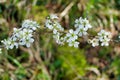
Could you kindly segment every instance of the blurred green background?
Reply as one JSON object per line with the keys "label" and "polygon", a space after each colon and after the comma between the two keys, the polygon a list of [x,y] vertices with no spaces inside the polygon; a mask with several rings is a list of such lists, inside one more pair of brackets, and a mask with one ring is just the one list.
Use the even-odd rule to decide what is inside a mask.
{"label": "blurred green background", "polygon": [[[52,40],[52,35],[41,29],[40,28],[35,36],[36,40],[34,44],[32,45],[30,49],[21,46],[19,49],[7,50],[3,49],[3,53],[1,54],[0,55],[0,80],[120,80],[120,47],[119,43],[115,43],[111,42],[109,47],[96,47],[94,48],[85,41],[81,40],[80,44],[78,49],[71,47],[66,46],[68,45],[62,46],[57,45],[53,39]],[[119,34],[120,30],[120,0],[0,0],[0,41],[8,37],[11,33],[13,28],[15,27],[19,28],[20,27],[23,20],[28,19],[36,20],[43,28],[46,17],[51,13],[56,13],[60,18],[59,20],[61,24],[65,29],[69,29],[74,27],[74,20],[77,18],[81,17],[88,18],[90,22],[93,27],[93,29],[89,31],[91,34],[96,35],[96,31],[99,31],[100,29],[104,29],[108,30],[112,32],[113,39],[117,39],[117,35]]]}

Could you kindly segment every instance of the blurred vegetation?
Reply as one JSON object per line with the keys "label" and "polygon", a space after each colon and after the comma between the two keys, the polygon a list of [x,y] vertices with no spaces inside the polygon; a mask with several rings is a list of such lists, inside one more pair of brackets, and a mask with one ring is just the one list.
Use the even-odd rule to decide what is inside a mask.
{"label": "blurred vegetation", "polygon": [[[94,48],[87,44],[87,42],[81,40],[81,42],[78,49],[72,47],[64,46],[58,46],[52,38],[52,34],[50,34],[40,29],[35,36],[36,40],[34,44],[32,45],[30,49],[21,46],[19,49],[15,49],[7,51],[4,48],[2,54],[0,54],[0,80],[120,80],[120,44],[111,42],[109,47],[96,47]],[[50,13],[54,13],[57,14],[60,18],[60,22],[65,29],[68,29],[73,28],[75,19],[80,17],[80,16],[88,18],[93,26],[94,27],[90,32],[94,35],[97,33],[95,32],[101,30],[99,29],[104,29],[108,30],[112,32],[113,39],[118,39],[116,38],[120,30],[120,0],[0,0],[0,41],[8,37],[11,33],[13,28],[16,27],[21,27],[21,24],[23,20],[28,19],[36,20],[43,28],[44,26],[45,19]]]}

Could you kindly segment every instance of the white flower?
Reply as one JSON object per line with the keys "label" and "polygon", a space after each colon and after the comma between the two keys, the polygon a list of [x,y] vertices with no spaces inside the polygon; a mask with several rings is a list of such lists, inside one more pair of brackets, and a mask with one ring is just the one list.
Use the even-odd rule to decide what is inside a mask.
{"label": "white flower", "polygon": [[64,31],[64,27],[63,29],[62,27],[58,22],[54,22],[53,26],[54,28],[55,29],[59,31]]}
{"label": "white flower", "polygon": [[26,47],[30,47],[30,44],[34,42],[34,39],[32,38],[28,38],[25,40],[26,46]]}
{"label": "white flower", "polygon": [[87,32],[89,28],[93,28],[92,27],[89,23],[89,21],[85,18],[84,20],[81,16],[80,18],[75,20],[75,26],[77,33],[78,31],[78,36],[80,36],[80,37],[84,35],[85,35],[89,34]]}
{"label": "white flower", "polygon": [[102,46],[108,46],[109,44],[110,39],[108,38],[104,38],[103,40],[102,38],[101,45]]}
{"label": "white flower", "polygon": [[106,38],[106,31],[104,30],[102,30],[98,33],[99,39],[101,42],[104,38],[105,36]]}
{"label": "white flower", "polygon": [[71,30],[70,28],[69,33],[66,34],[67,42],[69,42],[74,41],[78,38],[77,33],[75,30],[74,32],[72,28]]}
{"label": "white flower", "polygon": [[5,39],[1,41],[5,46],[8,50],[9,48],[10,42],[7,42],[9,41]]}
{"label": "white flower", "polygon": [[75,20],[75,27],[78,28],[80,26],[82,26],[88,30],[89,28],[93,28],[92,27],[89,23],[89,21],[85,18],[84,20],[81,16],[80,18]]}
{"label": "white flower", "polygon": [[90,42],[92,45],[94,47],[99,45],[99,39],[95,38],[94,37],[91,41],[90,39]]}
{"label": "white flower", "polygon": [[63,30],[64,32],[64,28],[62,28],[62,27],[56,19],[58,19],[58,17],[56,15],[52,14],[47,18],[47,19],[45,23],[45,27],[49,28],[48,29],[53,31],[53,38],[55,39],[56,43],[61,44],[63,45],[65,41],[65,38],[60,36],[63,34],[62,33]]}
{"label": "white flower", "polygon": [[80,18],[75,20],[75,27],[79,27],[81,25],[82,27],[82,24],[83,20],[81,16]]}
{"label": "white flower", "polygon": [[72,41],[67,44],[70,46],[75,46],[73,47],[77,48],[79,44],[80,43],[76,41]]}
{"label": "white flower", "polygon": [[78,39],[78,35],[77,37],[78,32],[77,31],[73,31],[73,29],[70,29],[69,31],[64,38],[70,47],[71,46],[78,47],[79,44],[80,43],[74,40]]}
{"label": "white flower", "polygon": [[13,28],[13,33],[10,38],[9,37],[6,41],[6,39],[1,41],[5,46],[7,49],[13,49],[14,47],[18,48],[19,45],[26,45],[26,47],[30,47],[30,44],[34,42],[34,41],[33,37],[32,39],[33,35],[34,30],[35,30],[40,27],[37,23],[37,22],[29,20],[25,20],[23,23],[21,28],[17,29],[18,28]]}
{"label": "white flower", "polygon": [[53,37],[56,41],[57,43],[59,41],[60,37],[60,33],[58,31],[57,33],[53,35]]}
{"label": "white flower", "polygon": [[30,20],[25,20],[22,24],[22,28],[28,28],[33,30],[37,30],[35,29],[39,28],[41,27],[36,23],[38,22]]}
{"label": "white flower", "polygon": [[57,33],[53,35],[54,40],[55,38],[56,43],[63,45],[65,41],[65,38],[61,37],[61,34],[59,32],[55,32]]}
{"label": "white flower", "polygon": [[60,37],[59,41],[56,43],[63,45],[64,45],[66,39],[64,37]]}
{"label": "white flower", "polygon": [[21,37],[19,41],[19,44],[22,45],[27,45],[25,46],[30,47],[30,44],[34,42],[34,39],[31,37],[33,37],[32,32],[31,30],[27,30],[25,28],[21,34]]}
{"label": "white flower", "polygon": [[2,52],[2,48],[0,48],[0,55]]}
{"label": "white flower", "polygon": [[120,36],[117,37],[120,39]]}
{"label": "white flower", "polygon": [[22,29],[24,30],[20,32],[22,32],[24,36],[30,37],[34,36],[32,35],[33,31],[28,29]]}
{"label": "white flower", "polygon": [[21,39],[19,43],[19,45],[26,45],[26,47],[30,47],[31,43],[35,42],[34,41],[34,39],[29,37],[24,38],[26,39]]}
{"label": "white flower", "polygon": [[89,34],[87,33],[87,29],[85,28],[83,28],[85,27],[80,25],[76,30],[78,32],[78,36],[80,36],[80,37],[84,35],[85,35]]}
{"label": "white flower", "polygon": [[53,28],[52,21],[48,20],[46,20],[45,25],[48,29],[52,30]]}
{"label": "white flower", "polygon": [[88,29],[93,27],[89,24],[89,22],[86,18],[84,19],[83,19],[82,23],[84,27]]}
{"label": "white flower", "polygon": [[57,19],[58,17],[57,16],[52,14],[52,16],[51,14],[49,19],[48,17],[45,23],[45,27],[46,27],[51,30],[57,29],[55,30],[59,31],[64,31],[64,27],[63,29],[62,27],[58,22],[57,20],[51,20],[53,19]]}
{"label": "white flower", "polygon": [[17,43],[13,40],[10,38],[9,37],[6,41],[6,39],[1,41],[3,43],[7,49],[13,49],[14,47],[18,48],[18,43]]}
{"label": "white flower", "polygon": [[21,29],[13,28],[13,34],[19,34],[20,30]]}
{"label": "white flower", "polygon": [[20,35],[21,27],[20,29],[14,28],[13,29],[13,35],[11,36],[14,41],[15,41],[20,37],[19,33]]}
{"label": "white flower", "polygon": [[104,30],[101,30],[98,34],[98,35],[101,41],[103,38],[111,38],[111,33]]}
{"label": "white flower", "polygon": [[99,45],[99,41],[101,44],[101,46],[108,46],[109,44],[110,39],[111,41],[111,33],[104,30],[102,30],[98,33],[98,37],[97,35],[95,39],[94,37],[91,41],[90,39],[90,42],[92,45],[94,47]]}
{"label": "white flower", "polygon": [[50,19],[58,19],[57,15],[53,14],[51,14],[50,17]]}
{"label": "white flower", "polygon": [[29,29],[24,29],[20,31],[19,34],[18,40],[19,38],[19,40],[24,39],[27,37],[33,37],[33,33],[32,35],[33,31]]}
{"label": "white flower", "polygon": [[111,33],[104,30],[102,30],[98,33],[98,37],[101,43],[101,46],[108,46],[109,44],[110,39],[111,41]]}
{"label": "white flower", "polygon": [[55,29],[53,30],[53,34],[57,34],[58,31]]}

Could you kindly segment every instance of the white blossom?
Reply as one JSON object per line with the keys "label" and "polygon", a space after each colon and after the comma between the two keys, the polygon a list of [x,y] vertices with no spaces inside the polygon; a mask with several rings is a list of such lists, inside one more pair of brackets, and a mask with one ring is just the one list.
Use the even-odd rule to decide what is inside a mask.
{"label": "white blossom", "polygon": [[64,27],[63,29],[62,27],[58,22],[54,22],[53,27],[55,29],[59,31],[64,31]]}
{"label": "white blossom", "polygon": [[87,19],[85,19],[87,18],[83,19],[82,23],[84,27],[88,29],[91,28],[92,28],[92,27]]}
{"label": "white blossom", "polygon": [[55,29],[53,30],[53,34],[57,34],[58,31]]}
{"label": "white blossom", "polygon": [[70,29],[68,33],[66,34],[65,39],[69,46],[73,46],[77,48],[79,44],[80,43],[76,41],[78,38],[77,33],[78,35],[78,32],[73,30],[74,29]]}
{"label": "white blossom", "polygon": [[85,35],[89,34],[87,33],[87,29],[85,28],[83,28],[85,27],[80,25],[76,30],[78,32],[78,36],[80,36],[80,37],[84,35]]}
{"label": "white blossom", "polygon": [[25,29],[22,29],[24,30],[20,32],[20,39],[19,44],[22,45],[27,45],[25,46],[30,47],[30,44],[34,42],[34,39],[31,37],[33,37],[33,33],[32,35],[33,31],[28,29],[29,30]]}
{"label": "white blossom", "polygon": [[51,16],[50,14],[50,18],[47,18],[45,23],[45,27],[46,27],[51,30],[57,29],[55,30],[59,31],[64,31],[64,27],[63,29],[62,27],[58,22],[57,20],[51,20],[54,19],[59,18],[57,16],[52,14]]}
{"label": "white blossom", "polygon": [[101,46],[108,46],[109,44],[110,39],[109,38],[105,38],[101,40]]}
{"label": "white blossom", "polygon": [[58,19],[58,16],[54,14],[51,14],[50,17],[50,19]]}
{"label": "white blossom", "polygon": [[28,20],[24,20],[22,24],[22,28],[26,28],[30,29],[35,30],[38,28],[40,28],[39,23],[38,25],[36,21]]}
{"label": "white blossom", "polygon": [[40,27],[37,23],[37,22],[30,20],[26,20],[22,23],[22,27],[18,29],[17,28],[13,28],[13,34],[11,35],[12,36],[7,39],[1,41],[5,46],[7,49],[13,49],[14,47],[18,48],[19,45],[26,45],[26,47],[30,47],[31,43],[35,42],[34,41],[33,36],[34,31],[38,28]]}
{"label": "white blossom", "polygon": [[72,41],[67,44],[70,46],[75,46],[73,47],[77,48],[79,44],[80,43],[76,41]]}
{"label": "white blossom", "polygon": [[79,27],[81,25],[82,26],[83,21],[82,23],[83,20],[81,16],[80,18],[75,20],[75,27]]}
{"label": "white blossom", "polygon": [[84,20],[81,16],[80,18],[75,20],[75,26],[77,33],[78,31],[78,36],[81,36],[79,37],[89,34],[87,32],[89,28],[93,28],[92,27],[89,22],[86,18]]}
{"label": "white blossom", "polygon": [[13,29],[13,34],[17,34],[17,37],[20,31],[20,29],[14,28]]}
{"label": "white blossom", "polygon": [[2,52],[2,48],[0,48],[0,55]]}
{"label": "white blossom", "polygon": [[7,39],[0,41],[5,45],[6,49],[13,49],[14,47],[18,48],[18,43],[13,40],[10,38],[9,38],[6,40]]}
{"label": "white blossom", "polygon": [[77,31],[73,31],[73,29],[71,29],[70,28],[69,33],[66,34],[67,42],[75,41],[78,37],[77,35]]}
{"label": "white blossom", "polygon": [[63,29],[62,27],[56,19],[58,19],[58,17],[56,15],[52,14],[46,19],[45,26],[45,27],[49,28],[48,29],[53,31],[53,37],[56,41],[56,43],[61,44],[63,45],[65,41],[65,38],[60,35],[62,35],[62,31],[64,31],[64,27]]}
{"label": "white blossom", "polygon": [[91,41],[90,39],[90,42],[92,45],[94,47],[99,45],[99,39],[95,38],[94,37]]}
{"label": "white blossom", "polygon": [[52,21],[47,19],[45,23],[45,25],[48,29],[52,30],[53,28]]}
{"label": "white blossom", "polygon": [[117,37],[120,39],[120,36]]}
{"label": "white blossom", "polygon": [[111,33],[104,30],[101,30],[98,34],[99,41],[101,42],[101,46],[108,46],[109,44],[110,39],[111,41]]}
{"label": "white blossom", "polygon": [[101,41],[105,40],[104,39],[104,38],[108,38],[109,42],[110,41],[111,35],[111,33],[104,30],[101,30],[98,34],[100,42]]}
{"label": "white blossom", "polygon": [[65,39],[65,38],[60,36],[62,35],[58,32],[57,33],[53,35],[54,40],[55,38],[56,43],[63,45],[64,45]]}
{"label": "white blossom", "polygon": [[26,38],[24,42],[25,42],[26,47],[30,47],[31,43],[35,42],[34,41],[34,39],[32,38]]}
{"label": "white blossom", "polygon": [[80,18],[75,20],[75,27],[78,28],[80,26],[82,26],[88,30],[89,28],[93,28],[92,27],[89,22],[86,18],[84,20],[81,16]]}
{"label": "white blossom", "polygon": [[32,36],[33,31],[28,29],[24,29],[20,32],[23,33],[23,38],[26,37],[32,37],[33,35]]}
{"label": "white blossom", "polygon": [[109,44],[110,39],[111,41],[111,33],[102,29],[97,35],[95,39],[94,37],[93,39],[89,41],[92,45],[94,47],[99,45],[99,42],[101,46],[108,46]]}
{"label": "white blossom", "polygon": [[59,31],[64,31],[64,27],[63,29],[62,27],[59,23],[55,21],[56,22],[49,21],[51,20],[46,20],[45,25],[48,29],[53,30],[55,29]]}
{"label": "white blossom", "polygon": [[[71,29],[66,33],[65,31],[64,33],[64,29],[57,20],[58,20],[58,17],[56,15],[52,14],[46,19],[45,26],[45,27],[52,31],[53,35],[54,40],[55,38],[56,43],[61,44],[65,44],[65,42],[70,46],[78,47],[79,46],[78,37],[84,36],[88,34],[87,30],[88,31],[91,27],[92,29],[92,27],[88,20],[85,18],[80,17],[80,18],[75,20],[75,30]],[[11,36],[7,39],[1,41],[5,46],[8,49],[13,49],[14,47],[18,48],[19,44],[21,47],[21,45],[23,46],[30,47],[31,43],[35,42],[34,41],[33,35],[36,29],[40,28],[40,27],[36,21],[29,20],[25,20],[22,24],[22,27],[20,28],[13,28],[13,32]],[[111,33],[104,30],[101,30],[97,35],[96,37],[91,40],[90,39],[90,43],[91,43],[93,47],[100,45],[103,46],[108,46],[109,44],[110,39],[111,41]],[[67,34],[64,34],[65,33]]]}

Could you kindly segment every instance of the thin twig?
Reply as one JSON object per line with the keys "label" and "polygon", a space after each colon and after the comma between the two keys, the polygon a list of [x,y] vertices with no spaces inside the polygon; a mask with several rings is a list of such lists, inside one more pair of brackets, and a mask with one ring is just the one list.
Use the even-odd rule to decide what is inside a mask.
{"label": "thin twig", "polygon": [[62,18],[67,14],[68,14],[69,10],[71,9],[75,2],[73,1],[61,12],[60,17],[60,22]]}

